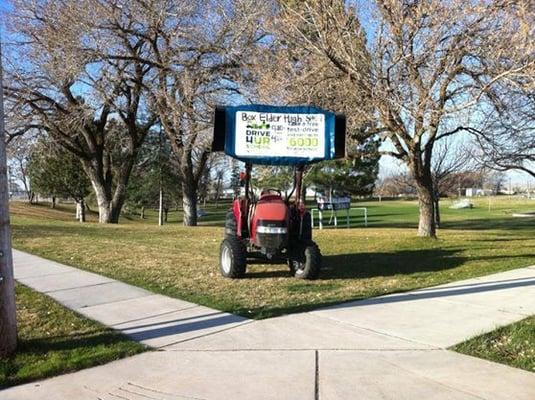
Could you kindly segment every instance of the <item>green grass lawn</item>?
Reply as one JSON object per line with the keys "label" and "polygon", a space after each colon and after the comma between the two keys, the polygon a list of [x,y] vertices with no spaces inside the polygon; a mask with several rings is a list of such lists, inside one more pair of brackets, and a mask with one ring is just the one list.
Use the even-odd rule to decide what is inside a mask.
{"label": "green grass lawn", "polygon": [[352,215],[353,229],[325,229],[313,232],[324,256],[324,269],[318,281],[304,281],[291,278],[285,265],[251,264],[245,279],[233,280],[221,278],[218,269],[218,248],[224,232],[222,228],[225,206],[206,208],[208,214],[198,227],[184,227],[180,225],[181,213],[170,213],[170,223],[163,227],[157,227],[155,212],[149,212],[146,220],[141,221],[134,215],[122,219],[120,225],[100,225],[93,222],[81,224],[73,220],[72,208],[65,206],[53,211],[46,207],[15,203],[11,206],[14,242],[16,248],[130,283],[160,293],[253,318],[264,318],[286,313],[306,310],[324,305],[429,286],[535,264],[535,221],[531,218],[512,218],[513,211],[535,210],[535,200],[492,199],[489,209],[488,199],[476,200],[475,209],[449,210],[450,200],[442,201],[442,224],[438,240],[416,238],[418,209],[416,201],[391,201],[358,203],[354,205],[369,207],[369,227],[364,229],[359,211]]}
{"label": "green grass lawn", "polygon": [[144,351],[145,347],[112,330],[85,318],[65,308],[55,301],[24,286],[17,285],[16,293],[17,299],[18,334],[19,338],[17,353],[9,358],[0,359],[0,389],[10,386],[77,370],[97,365]]}
{"label": "green grass lawn", "polygon": [[453,347],[453,350],[466,354],[524,369],[528,371],[535,372],[535,316],[532,316],[516,323],[500,328],[492,332],[479,336]]}

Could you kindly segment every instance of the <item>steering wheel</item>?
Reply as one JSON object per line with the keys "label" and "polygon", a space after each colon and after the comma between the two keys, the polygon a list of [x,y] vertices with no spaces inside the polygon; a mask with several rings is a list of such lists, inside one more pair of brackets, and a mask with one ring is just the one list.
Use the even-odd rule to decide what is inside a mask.
{"label": "steering wheel", "polygon": [[272,188],[264,188],[261,193],[262,195],[264,194],[268,194],[274,192],[280,196],[282,197],[282,192],[280,190]]}

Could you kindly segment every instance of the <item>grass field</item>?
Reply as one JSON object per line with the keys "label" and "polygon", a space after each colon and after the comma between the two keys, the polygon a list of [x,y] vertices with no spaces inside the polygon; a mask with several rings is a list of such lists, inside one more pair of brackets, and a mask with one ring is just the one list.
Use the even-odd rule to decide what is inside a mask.
{"label": "grass field", "polygon": [[145,347],[97,323],[84,318],[60,305],[48,297],[21,285],[17,285],[17,302],[18,334],[19,338],[18,349],[15,355],[7,359],[0,359],[0,389],[10,386],[77,370],[97,365],[144,351]]}
{"label": "grass field", "polygon": [[[415,201],[391,201],[359,203],[354,205],[368,207],[370,225],[364,229],[359,211],[352,215],[353,229],[327,229],[313,232],[324,256],[324,269],[318,281],[303,281],[291,278],[285,265],[250,265],[245,279],[231,281],[220,277],[218,269],[218,248],[223,235],[223,219],[226,206],[207,207],[208,215],[202,219],[201,226],[193,228],[180,226],[180,212],[170,213],[170,223],[163,227],[157,227],[155,212],[148,213],[148,219],[141,221],[135,216],[122,219],[119,225],[80,224],[73,220],[72,209],[67,205],[53,211],[47,207],[15,203],[11,206],[14,242],[16,248],[95,272],[164,294],[253,318],[262,318],[309,309],[324,305],[439,284],[535,264],[535,221],[531,218],[512,218],[513,211],[535,210],[535,200],[491,199],[490,207],[487,199],[475,200],[475,209],[449,210],[450,200],[442,201],[442,224],[438,240],[416,238],[418,207]],[[95,221],[95,216],[90,214],[90,220]]]}
{"label": "grass field", "polygon": [[520,368],[533,372],[535,372],[535,316],[532,316],[516,323],[500,328],[494,331],[477,337],[453,347],[453,350],[463,353]]}

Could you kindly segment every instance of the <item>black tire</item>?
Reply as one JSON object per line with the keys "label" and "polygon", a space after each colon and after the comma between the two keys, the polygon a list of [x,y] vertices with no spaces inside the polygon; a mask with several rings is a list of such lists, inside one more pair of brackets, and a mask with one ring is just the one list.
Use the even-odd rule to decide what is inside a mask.
{"label": "black tire", "polygon": [[232,209],[227,212],[225,220],[225,238],[233,237],[237,237],[237,225],[236,220],[234,216],[233,210]]}
{"label": "black tire", "polygon": [[304,242],[308,242],[312,241],[312,228],[311,215],[308,211],[304,213],[302,221],[301,235],[300,239]]}
{"label": "black tire", "polygon": [[313,280],[318,278],[320,272],[322,260],[320,249],[313,241],[308,241],[300,245],[294,250],[289,258],[288,263],[291,272],[294,277],[301,279]]}
{"label": "black tire", "polygon": [[237,279],[243,277],[246,271],[246,251],[245,247],[237,237],[228,237],[223,240],[220,249],[220,271],[223,276],[228,278]]}

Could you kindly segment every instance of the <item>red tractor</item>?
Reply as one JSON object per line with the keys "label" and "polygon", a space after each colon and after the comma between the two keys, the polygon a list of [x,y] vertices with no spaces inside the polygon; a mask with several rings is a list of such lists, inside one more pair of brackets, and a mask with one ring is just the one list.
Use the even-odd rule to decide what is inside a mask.
{"label": "red tractor", "polygon": [[251,257],[275,261],[287,262],[291,272],[295,277],[305,279],[314,279],[318,277],[321,266],[321,255],[320,250],[312,238],[311,214],[306,210],[302,194],[302,188],[303,166],[295,167],[294,187],[288,198],[284,197],[279,189],[263,189],[257,200],[253,194],[250,183],[252,164],[246,164],[246,171],[243,181],[245,188],[245,195],[234,200],[232,208],[227,214],[225,224],[225,236],[220,249],[220,269],[223,276],[231,278],[240,278],[245,274],[247,258]]}
{"label": "red tractor", "polygon": [[[312,239],[311,214],[306,210],[302,190],[303,173],[305,165],[329,159],[345,157],[345,117],[310,106],[296,106],[280,107],[264,105],[246,105],[230,107],[217,107],[215,111],[212,151],[224,151],[228,155],[245,162],[245,172],[243,176],[244,195],[234,200],[232,208],[226,215],[225,236],[220,249],[220,269],[223,276],[230,278],[239,278],[245,275],[248,258],[262,259],[271,262],[286,262],[295,278],[314,279],[318,277],[321,266],[321,252]],[[257,199],[251,187],[251,172],[253,164],[276,165],[293,165],[295,169],[293,191],[287,196],[283,196],[280,190],[270,188],[262,190]]]}

